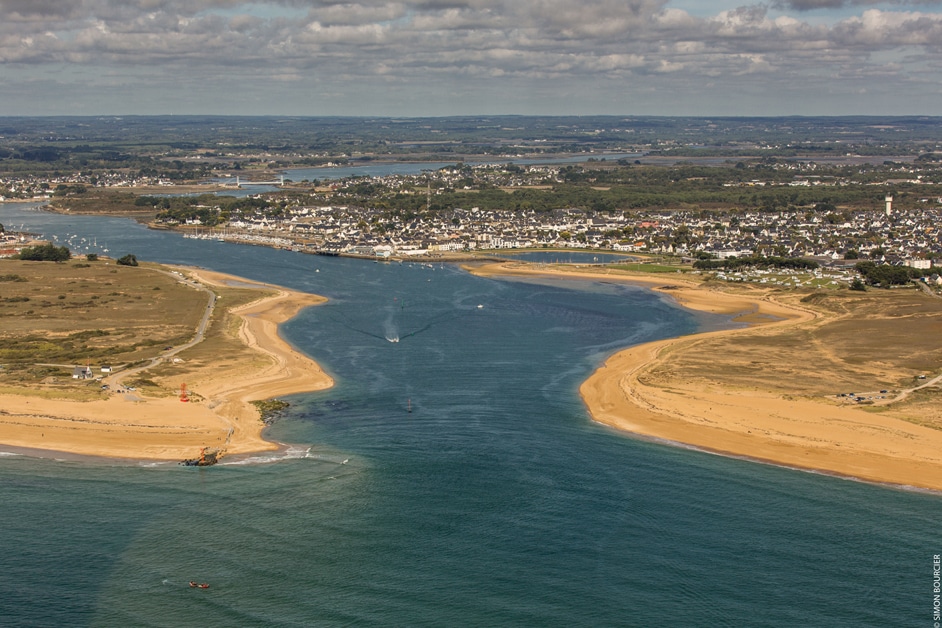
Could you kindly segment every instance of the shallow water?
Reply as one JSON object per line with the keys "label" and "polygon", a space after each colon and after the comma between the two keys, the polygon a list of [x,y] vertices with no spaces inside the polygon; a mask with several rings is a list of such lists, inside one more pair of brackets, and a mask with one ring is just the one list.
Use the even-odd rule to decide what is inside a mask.
{"label": "shallow water", "polygon": [[[183,625],[294,626],[324,625],[719,626],[920,626],[931,622],[933,554],[941,552],[936,531],[942,503],[937,497],[747,462],[631,438],[590,421],[576,389],[602,359],[621,346],[724,324],[720,318],[695,317],[640,287],[559,280],[510,281],[473,277],[453,267],[370,263],[222,243],[200,243],[114,219],[52,216],[0,205],[0,223],[64,236],[78,232],[142,259],[191,264],[324,294],[330,303],[307,310],[281,329],[288,340],[319,361],[338,383],[329,391],[292,397],[289,414],[269,431],[269,437],[292,445],[287,454],[248,457],[205,469],[0,454],[0,625],[178,626]],[[211,584],[208,590],[191,589],[190,579]]]}

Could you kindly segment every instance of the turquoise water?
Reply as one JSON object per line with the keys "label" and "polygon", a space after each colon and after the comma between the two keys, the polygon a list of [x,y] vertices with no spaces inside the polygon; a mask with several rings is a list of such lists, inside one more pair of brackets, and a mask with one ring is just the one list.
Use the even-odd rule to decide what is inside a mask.
{"label": "turquoise water", "polygon": [[[0,454],[0,625],[28,626],[924,626],[932,621],[932,554],[942,553],[935,526],[942,513],[939,497],[746,462],[635,439],[591,422],[577,394],[578,385],[612,351],[629,344],[723,324],[721,320],[694,317],[643,289],[600,283],[553,281],[502,281],[473,277],[453,267],[370,263],[181,238],[114,219],[81,219],[44,214],[0,205],[0,223],[65,236],[78,232],[143,259],[193,264],[324,294],[332,299],[283,326],[284,337],[319,361],[338,381],[330,391],[292,397],[290,414],[270,430],[269,437],[293,445],[278,460],[262,455],[205,469]],[[188,580],[211,583],[208,590],[190,589]]]}

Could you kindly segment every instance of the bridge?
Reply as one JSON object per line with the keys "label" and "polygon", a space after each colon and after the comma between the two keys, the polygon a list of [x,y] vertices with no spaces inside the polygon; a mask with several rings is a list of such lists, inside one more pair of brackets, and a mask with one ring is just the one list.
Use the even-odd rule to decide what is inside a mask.
{"label": "bridge", "polygon": [[267,181],[241,181],[239,176],[236,177],[235,187],[240,188],[244,186],[256,186],[267,185],[284,186],[285,176],[281,174],[279,180]]}

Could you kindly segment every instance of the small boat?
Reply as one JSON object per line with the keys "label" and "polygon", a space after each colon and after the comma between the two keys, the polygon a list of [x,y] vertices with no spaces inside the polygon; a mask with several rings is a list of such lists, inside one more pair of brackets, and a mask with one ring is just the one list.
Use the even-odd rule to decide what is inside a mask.
{"label": "small boat", "polygon": [[190,581],[188,585],[192,588],[207,589],[211,586],[207,583],[198,583],[195,581]]}

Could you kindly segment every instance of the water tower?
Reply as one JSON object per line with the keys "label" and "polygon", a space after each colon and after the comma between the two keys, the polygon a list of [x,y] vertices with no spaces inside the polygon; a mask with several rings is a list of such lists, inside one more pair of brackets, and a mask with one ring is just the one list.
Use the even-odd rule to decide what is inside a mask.
{"label": "water tower", "polygon": [[893,196],[891,195],[886,195],[885,200],[885,206],[886,216],[890,216],[892,212],[892,208]]}

